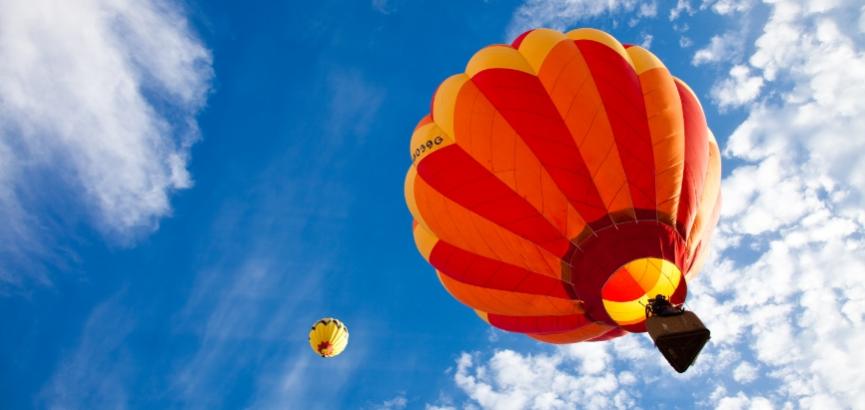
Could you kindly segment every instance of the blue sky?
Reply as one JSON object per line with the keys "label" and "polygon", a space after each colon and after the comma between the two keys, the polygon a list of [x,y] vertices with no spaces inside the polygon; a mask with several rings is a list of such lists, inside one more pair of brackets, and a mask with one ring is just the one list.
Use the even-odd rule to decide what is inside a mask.
{"label": "blue sky", "polygon": [[[0,225],[0,345],[0,407],[5,408],[674,408],[861,408],[857,392],[865,390],[865,374],[853,366],[865,340],[865,211],[865,102],[865,8],[853,1],[724,0],[634,1],[418,1],[398,0],[295,2],[68,2],[0,0]],[[724,206],[711,259],[691,291],[691,303],[714,333],[696,367],[683,376],[673,374],[643,334],[608,343],[553,347],[491,329],[448,295],[415,249],[402,192],[411,132],[440,80],[462,69],[475,50],[537,26],[557,28],[597,27],[625,42],[646,45],[698,93],[724,155]],[[306,342],[308,325],[323,316],[338,316],[351,328],[350,346],[341,357],[325,361],[313,355]]]}

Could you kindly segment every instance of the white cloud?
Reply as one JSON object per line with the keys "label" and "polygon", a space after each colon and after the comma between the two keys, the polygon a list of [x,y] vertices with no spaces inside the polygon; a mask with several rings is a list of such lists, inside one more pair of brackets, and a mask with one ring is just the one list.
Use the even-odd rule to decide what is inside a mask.
{"label": "white cloud", "polygon": [[735,13],[741,13],[746,12],[753,7],[754,0],[718,0],[713,3],[711,7],[714,12],[721,15],[727,15]]}
{"label": "white cloud", "polygon": [[711,37],[709,45],[695,52],[691,63],[696,66],[707,63],[729,62],[731,60],[741,58],[742,46],[740,33],[729,32],[719,36],[718,35]]}
{"label": "white cloud", "polygon": [[648,49],[650,48],[653,40],[654,36],[650,34],[645,33],[641,35],[643,39],[640,45],[642,47]]}
{"label": "white cloud", "polygon": [[191,178],[186,168],[189,148],[198,136],[194,117],[204,104],[212,75],[210,53],[194,35],[180,9],[168,2],[90,0],[73,2],[0,0],[0,109],[0,223],[13,228],[3,234],[0,253],[16,256],[21,261],[15,266],[0,266],[0,279],[12,284],[24,279],[12,272],[54,250],[37,244],[51,242],[51,221],[30,211],[47,207],[56,213],[73,214],[77,210],[107,236],[125,241],[139,233],[155,229],[159,219],[170,212],[169,193],[191,186]]}
{"label": "white cloud", "polygon": [[729,396],[721,398],[717,403],[716,410],[772,410],[774,407],[768,399],[759,396],[755,397],[749,397],[740,392],[734,396]]}
{"label": "white cloud", "polygon": [[675,7],[670,10],[669,17],[669,21],[676,21],[684,12],[688,15],[692,15],[696,12],[691,6],[689,0],[678,0]]}
{"label": "white cloud", "polygon": [[752,74],[751,70],[747,66],[741,65],[735,65],[729,71],[730,77],[714,85],[711,91],[711,94],[716,103],[722,108],[742,106],[753,101],[759,96],[764,84],[764,80],[761,76]]}
{"label": "white cloud", "polygon": [[[790,170],[789,164],[783,164],[777,156],[770,156],[756,165],[749,165],[736,168],[724,182],[725,201],[722,212],[725,222],[724,229],[742,234],[757,235],[778,231],[800,221],[808,215],[817,215],[817,210],[822,211],[819,195],[820,186],[809,186],[809,181],[805,179],[794,170]],[[784,203],[783,207],[776,206]]]}
{"label": "white cloud", "polygon": [[634,11],[636,10],[638,17],[654,17],[657,13],[657,8],[654,2],[650,3],[642,3],[635,0],[606,0],[602,1],[590,0],[556,0],[552,1],[540,0],[526,0],[515,12],[508,26],[507,33],[508,39],[511,40],[523,32],[533,28],[543,27],[564,30],[571,28],[577,23],[600,15]]}
{"label": "white cloud", "polygon": [[[611,358],[603,344],[593,348],[586,345],[576,347],[559,349],[552,354],[523,355],[510,350],[496,351],[487,364],[476,363],[476,359],[465,353],[458,359],[454,379],[458,387],[482,408],[489,409],[570,409],[576,406],[589,409],[630,408],[634,406],[634,398],[624,389],[618,388],[623,384],[633,383],[634,378],[631,373],[618,377],[604,370]],[[580,367],[576,372],[570,371],[575,365]]]}
{"label": "white cloud", "polygon": [[748,383],[756,379],[758,375],[758,370],[755,366],[748,362],[742,362],[734,369],[733,373],[733,377],[737,382],[744,383]]}
{"label": "white cloud", "polygon": [[679,43],[680,47],[685,48],[687,48],[693,45],[693,40],[686,36],[680,36]]}
{"label": "white cloud", "polygon": [[657,3],[654,1],[646,3],[640,4],[637,14],[638,17],[655,17],[657,14]]}
{"label": "white cloud", "polygon": [[402,393],[391,399],[385,401],[373,407],[374,410],[398,410],[406,408],[408,401],[406,398],[404,393]]}
{"label": "white cloud", "polygon": [[[730,138],[728,154],[757,160],[776,152],[798,163],[815,177],[825,177],[827,183],[847,196],[845,203],[855,203],[863,200],[861,187],[865,186],[865,168],[860,154],[865,148],[865,140],[848,136],[859,135],[865,128],[865,104],[861,97],[865,92],[865,54],[860,43],[856,42],[839,27],[837,21],[821,13],[816,16],[805,13],[795,5],[779,4],[766,26],[764,34],[757,40],[758,48],[750,59],[751,65],[762,72],[765,80],[792,84],[779,97],[775,103],[764,104],[752,113]],[[799,33],[791,37],[784,37],[788,33]]]}

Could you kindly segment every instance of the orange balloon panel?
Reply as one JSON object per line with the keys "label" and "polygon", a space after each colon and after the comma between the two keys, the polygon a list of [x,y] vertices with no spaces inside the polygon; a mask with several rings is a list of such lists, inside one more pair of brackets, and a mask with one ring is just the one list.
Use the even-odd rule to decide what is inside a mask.
{"label": "orange balloon panel", "polygon": [[672,76],[657,56],[638,46],[623,45],[606,33],[589,28],[565,33],[541,28],[521,35],[510,45],[493,45],[476,52],[463,72],[444,80],[434,95],[430,114],[419,122],[411,139],[412,164],[406,179],[406,201],[414,217],[414,235],[420,252],[436,270],[443,287],[492,326],[553,344],[607,340],[631,332],[646,331],[641,307],[648,298],[662,293],[676,303],[685,301],[688,281],[700,267],[719,211],[720,159],[716,141],[709,130],[699,100],[685,83]]}

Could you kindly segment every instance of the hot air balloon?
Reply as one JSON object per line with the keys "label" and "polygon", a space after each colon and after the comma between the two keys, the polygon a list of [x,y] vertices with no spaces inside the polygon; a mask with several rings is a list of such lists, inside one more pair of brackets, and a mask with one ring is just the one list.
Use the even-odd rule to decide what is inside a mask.
{"label": "hot air balloon", "polygon": [[721,165],[718,147],[696,96],[686,84],[671,74],[658,57],[640,46],[623,45],[606,32],[583,28],[564,33],[547,29],[528,30],[510,45],[494,45],[481,49],[469,61],[464,72],[447,78],[434,93],[430,113],[417,124],[409,144],[412,162],[406,177],[405,197],[413,219],[414,240],[421,254],[435,269],[442,286],[456,299],[475,310],[478,316],[496,328],[524,334],[539,341],[557,344],[608,340],[630,333],[647,332],[647,321],[675,321],[648,327],[659,349],[678,371],[685,371],[710,336],[696,316],[680,308],[687,296],[687,284],[700,270],[719,211]]}
{"label": "hot air balloon", "polygon": [[348,328],[342,322],[337,319],[331,318],[323,318],[315,323],[312,327],[309,333],[309,343],[312,349],[322,357],[328,358],[336,356],[342,353],[348,344],[349,336]]}

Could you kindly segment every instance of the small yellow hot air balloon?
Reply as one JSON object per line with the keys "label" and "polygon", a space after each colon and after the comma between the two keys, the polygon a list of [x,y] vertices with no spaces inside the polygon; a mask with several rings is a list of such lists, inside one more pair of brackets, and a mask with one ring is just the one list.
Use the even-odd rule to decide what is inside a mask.
{"label": "small yellow hot air balloon", "polygon": [[323,318],[315,323],[311,328],[309,335],[309,342],[312,349],[322,357],[330,358],[341,354],[348,344],[349,336],[349,332],[347,326],[340,321],[334,318]]}

